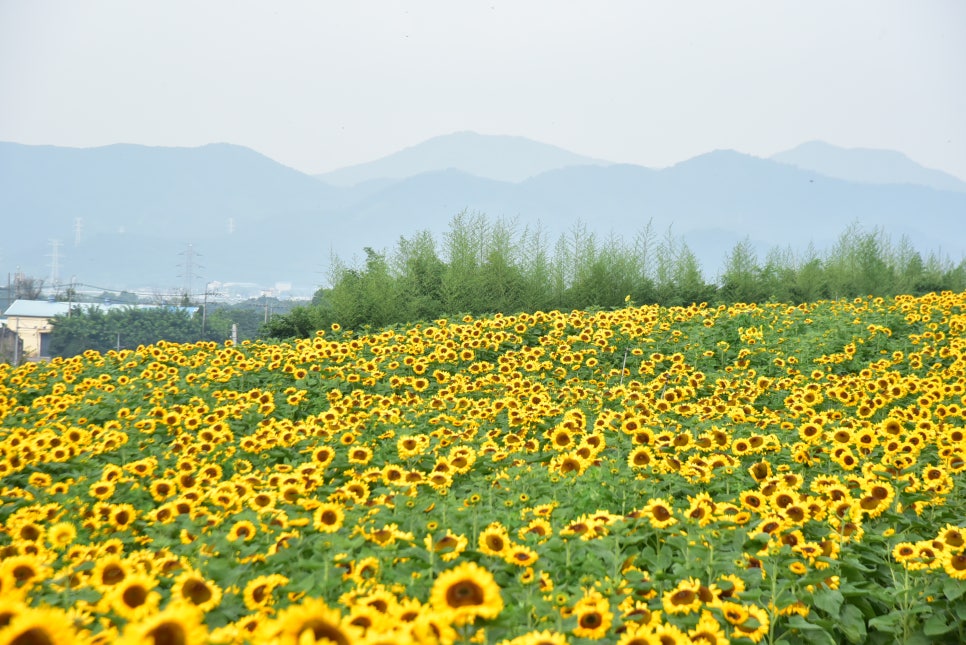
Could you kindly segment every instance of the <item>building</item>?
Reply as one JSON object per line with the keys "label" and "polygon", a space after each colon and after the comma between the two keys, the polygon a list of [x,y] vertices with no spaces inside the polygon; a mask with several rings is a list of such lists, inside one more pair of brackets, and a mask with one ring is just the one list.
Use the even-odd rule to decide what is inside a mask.
{"label": "building", "polygon": [[14,363],[18,363],[24,360],[34,360],[51,356],[48,348],[50,334],[52,330],[51,319],[59,315],[64,315],[68,313],[70,306],[69,302],[59,302],[17,299],[13,302],[4,313],[6,328],[12,331],[19,337],[22,344],[19,357],[15,357]]}

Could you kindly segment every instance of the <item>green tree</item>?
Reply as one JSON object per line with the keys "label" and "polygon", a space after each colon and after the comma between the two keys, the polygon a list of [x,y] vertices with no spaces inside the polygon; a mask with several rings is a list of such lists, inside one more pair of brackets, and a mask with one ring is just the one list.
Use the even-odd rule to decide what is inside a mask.
{"label": "green tree", "polygon": [[443,314],[443,275],[447,267],[437,255],[435,240],[429,231],[422,231],[410,238],[400,238],[393,261],[394,273],[398,275],[398,289],[404,320],[399,321],[415,321],[435,318]]}
{"label": "green tree", "polygon": [[486,240],[488,234],[489,224],[484,214],[462,211],[451,220],[449,229],[444,235],[444,249],[447,265],[442,277],[441,294],[444,310],[451,314],[480,311],[479,270],[484,260]]}
{"label": "green tree", "polygon": [[762,271],[758,264],[757,256],[750,239],[746,237],[734,246],[725,261],[725,265],[720,280],[719,297],[726,302],[757,302],[766,296]]}
{"label": "green tree", "polygon": [[200,318],[196,318],[188,309],[171,307],[153,308],[142,308],[128,307],[105,310],[97,306],[76,306],[71,309],[70,313],[54,317],[51,322],[52,327],[50,345],[52,355],[69,357],[90,349],[103,352],[119,348],[133,349],[141,345],[150,345],[162,340],[181,343],[197,341],[200,335]]}

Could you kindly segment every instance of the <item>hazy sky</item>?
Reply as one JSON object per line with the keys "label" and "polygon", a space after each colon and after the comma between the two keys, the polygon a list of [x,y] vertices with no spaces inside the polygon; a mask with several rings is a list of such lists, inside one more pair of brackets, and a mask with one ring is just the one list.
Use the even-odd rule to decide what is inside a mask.
{"label": "hazy sky", "polygon": [[87,147],[122,142],[177,147],[225,141],[251,147],[278,161],[307,172],[321,172],[377,158],[435,136],[462,130],[524,136],[601,159],[662,167],[720,147],[766,156],[816,138],[841,146],[896,149],[925,165],[966,178],[966,2],[929,0],[708,2],[426,1],[401,2],[186,0],[0,0],[0,141]]}

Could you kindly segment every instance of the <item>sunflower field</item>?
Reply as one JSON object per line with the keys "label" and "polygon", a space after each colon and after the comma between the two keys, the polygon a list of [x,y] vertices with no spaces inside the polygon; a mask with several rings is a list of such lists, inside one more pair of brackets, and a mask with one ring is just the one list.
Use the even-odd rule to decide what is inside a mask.
{"label": "sunflower field", "polygon": [[0,368],[0,645],[122,642],[171,645],[206,643],[331,644],[481,643],[524,645],[602,642],[628,644],[966,642],[966,292],[824,301],[801,305],[655,306],[446,319],[364,333],[327,329],[308,339],[283,343],[168,343]]}

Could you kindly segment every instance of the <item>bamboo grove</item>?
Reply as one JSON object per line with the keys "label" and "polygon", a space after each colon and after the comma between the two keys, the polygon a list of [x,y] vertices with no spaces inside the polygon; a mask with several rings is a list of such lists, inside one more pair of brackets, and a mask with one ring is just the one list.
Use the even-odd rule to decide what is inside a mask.
{"label": "bamboo grove", "polygon": [[365,248],[365,257],[353,262],[334,257],[329,274],[330,288],[319,289],[312,304],[276,318],[262,330],[264,335],[279,338],[310,336],[315,330],[338,322],[343,328],[377,327],[457,315],[618,307],[629,294],[635,302],[679,306],[695,302],[724,303],[777,301],[795,303],[870,295],[884,296],[966,290],[966,259],[952,260],[937,252],[924,256],[905,239],[894,240],[882,230],[864,231],[857,223],[847,227],[832,246],[820,252],[811,246],[800,250],[773,248],[761,259],[749,238],[738,243],[728,252],[718,275],[710,275],[685,240],[668,232],[658,237],[649,223],[632,241],[621,237],[602,238],[579,224],[554,242],[540,228],[521,230],[512,220],[490,220],[485,214],[465,212],[455,216],[439,241],[428,230],[400,240],[389,252]]}

